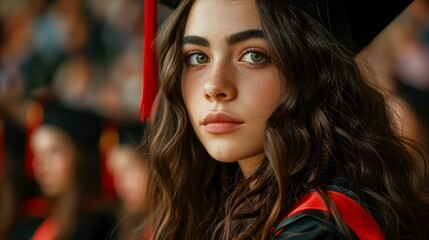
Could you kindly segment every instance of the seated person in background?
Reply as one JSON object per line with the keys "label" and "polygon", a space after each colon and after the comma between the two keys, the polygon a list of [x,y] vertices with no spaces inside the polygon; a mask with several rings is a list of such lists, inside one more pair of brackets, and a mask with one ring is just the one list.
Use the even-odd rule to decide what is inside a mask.
{"label": "seated person in background", "polygon": [[45,107],[43,122],[30,137],[30,147],[34,155],[32,166],[34,176],[49,204],[50,208],[47,216],[41,219],[32,219],[23,223],[12,232],[10,239],[30,239],[34,240],[69,239],[107,239],[115,224],[113,215],[101,209],[98,196],[99,190],[99,173],[100,169],[98,149],[101,119],[90,112],[73,110],[56,104],[50,104]]}
{"label": "seated person in background", "polygon": [[128,239],[138,233],[135,230],[141,223],[144,219],[144,215],[143,202],[145,198],[145,193],[147,178],[147,171],[144,157],[138,152],[137,143],[142,139],[142,124],[138,125],[124,127],[120,129],[120,139],[119,144],[110,151],[107,158],[107,168],[110,174],[112,175],[114,187],[120,202],[120,206],[117,210],[117,214],[119,222],[117,232],[115,232],[119,239]]}

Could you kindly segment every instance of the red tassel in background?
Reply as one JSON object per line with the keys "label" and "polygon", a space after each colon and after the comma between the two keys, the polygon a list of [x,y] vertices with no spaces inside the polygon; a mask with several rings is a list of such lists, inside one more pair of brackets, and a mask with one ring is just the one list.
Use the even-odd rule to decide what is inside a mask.
{"label": "red tassel in background", "polygon": [[32,167],[33,157],[33,153],[30,148],[30,140],[31,136],[36,128],[43,122],[44,111],[43,106],[39,103],[35,101],[34,101],[29,104],[29,105],[26,111],[26,126],[25,149],[25,171],[27,175],[30,179],[34,178]]}
{"label": "red tassel in background", "polygon": [[139,114],[142,121],[143,121],[149,118],[151,109],[155,98],[158,91],[158,85],[156,59],[156,55],[153,43],[156,35],[157,29],[156,4],[157,4],[155,0],[145,0],[144,6],[144,10],[143,49],[143,86],[141,102]]}

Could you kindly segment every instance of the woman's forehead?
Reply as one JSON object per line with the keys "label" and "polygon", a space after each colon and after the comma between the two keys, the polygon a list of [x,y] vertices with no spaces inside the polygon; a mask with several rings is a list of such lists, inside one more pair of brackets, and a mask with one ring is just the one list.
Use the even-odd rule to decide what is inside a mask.
{"label": "woman's forehead", "polygon": [[210,36],[221,36],[230,35],[236,32],[244,31],[250,29],[261,29],[261,23],[258,11],[255,2],[252,0],[239,0],[235,1],[221,0],[198,0],[193,3],[190,11],[185,29],[185,35]]}
{"label": "woman's forehead", "polygon": [[54,145],[65,144],[65,143],[69,144],[69,139],[67,135],[64,131],[57,127],[48,125],[43,125],[37,129],[32,136],[32,142],[33,144],[44,145]]}

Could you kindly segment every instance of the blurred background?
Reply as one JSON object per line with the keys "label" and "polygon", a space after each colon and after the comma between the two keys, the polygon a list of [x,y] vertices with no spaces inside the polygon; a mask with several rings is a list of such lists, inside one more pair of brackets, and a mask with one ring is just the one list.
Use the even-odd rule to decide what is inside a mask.
{"label": "blurred background", "polygon": [[[98,181],[99,186],[90,196],[97,195],[97,203],[113,216],[113,222],[122,222],[124,217],[136,213],[135,203],[143,201],[136,198],[135,194],[144,184],[144,165],[135,162],[145,162],[133,153],[120,147],[127,145],[135,149],[142,134],[143,127],[138,118],[142,83],[143,0],[0,0],[0,239],[26,239],[17,237],[13,238],[15,232],[30,219],[40,218],[45,223],[47,218],[55,218],[55,207],[61,197],[48,195],[43,186],[43,179],[36,174],[38,153],[36,147],[31,145],[32,136],[46,121],[47,106],[57,106],[75,111],[89,111],[98,117],[97,123],[85,124],[90,129],[99,128],[99,137],[96,144],[97,156],[92,160],[96,168],[91,176]],[[429,5],[427,0],[416,0],[358,56],[360,62],[373,68],[371,74],[378,89],[385,94],[391,107],[394,111],[397,128],[401,134],[422,144],[424,150],[429,149]],[[158,4],[158,25],[169,15],[169,9]],[[129,231],[123,229],[116,237],[126,239]],[[72,232],[62,228],[57,225],[56,231]],[[119,173],[131,173],[124,176],[137,176],[128,179]],[[138,158],[134,163],[123,159]],[[140,210],[136,217],[142,217],[144,211]],[[86,213],[74,218],[81,220]],[[128,226],[135,228],[130,220]],[[137,181],[137,187],[131,186]]]}
{"label": "blurred background", "polygon": [[[57,179],[70,174],[64,168],[78,171],[78,159],[66,164],[67,146],[76,145],[80,142],[92,139],[88,132],[97,132],[99,136],[92,159],[86,159],[86,169],[92,169],[91,176],[95,183],[90,196],[97,199],[93,205],[111,212],[117,222],[124,221],[121,217],[135,212],[140,201],[135,195],[144,189],[144,170],[137,153],[133,152],[142,136],[143,127],[138,116],[142,84],[143,0],[0,0],[0,239],[30,239],[17,233],[32,232],[40,223],[28,224],[29,220],[54,218],[59,221],[56,232],[67,232],[65,216],[78,219],[67,224],[74,225],[86,217],[93,209],[83,211],[81,205],[88,205],[88,197],[66,197],[74,194],[54,191],[52,182],[70,181],[75,183],[83,174],[75,173],[71,180]],[[57,144],[62,141],[59,137],[51,145],[39,146],[30,141],[42,142],[49,133],[38,132],[41,126],[46,126],[48,122],[59,128],[74,140],[73,144]],[[171,10],[158,4],[159,25]],[[77,216],[56,209],[68,207],[84,213]],[[91,120],[78,124],[83,112],[92,112]],[[57,168],[55,163],[42,163],[50,158],[63,164]],[[106,226],[110,224],[107,217],[95,214],[97,218],[103,218]],[[64,184],[70,188],[83,188],[78,184]],[[81,131],[82,140],[76,139],[75,133]],[[105,239],[103,235],[89,239]],[[73,195],[83,195],[81,189]],[[49,179],[43,175],[57,176]],[[125,234],[115,234],[124,239]],[[98,121],[93,121],[95,115]],[[68,202],[78,202],[73,205]]]}

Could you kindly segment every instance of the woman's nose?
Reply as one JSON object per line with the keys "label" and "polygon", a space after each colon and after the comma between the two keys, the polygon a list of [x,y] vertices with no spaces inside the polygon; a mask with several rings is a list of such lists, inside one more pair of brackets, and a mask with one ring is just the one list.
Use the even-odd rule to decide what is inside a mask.
{"label": "woman's nose", "polygon": [[222,64],[214,64],[210,70],[207,77],[207,81],[204,85],[205,100],[214,101],[230,101],[236,98],[237,94],[237,90],[236,85],[234,80],[235,76],[234,72],[233,67]]}

